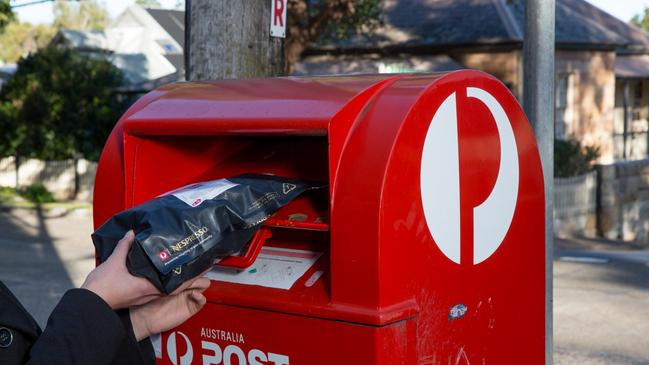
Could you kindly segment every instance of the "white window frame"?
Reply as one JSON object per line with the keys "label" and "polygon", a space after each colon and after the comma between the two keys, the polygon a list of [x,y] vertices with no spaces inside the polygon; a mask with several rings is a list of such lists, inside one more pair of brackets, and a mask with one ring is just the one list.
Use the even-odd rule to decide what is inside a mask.
{"label": "white window frame", "polygon": [[574,87],[573,82],[573,73],[559,73],[556,78],[555,97],[555,108],[554,129],[555,139],[562,140],[567,140],[572,132],[573,122],[572,104],[573,96],[573,91]]}

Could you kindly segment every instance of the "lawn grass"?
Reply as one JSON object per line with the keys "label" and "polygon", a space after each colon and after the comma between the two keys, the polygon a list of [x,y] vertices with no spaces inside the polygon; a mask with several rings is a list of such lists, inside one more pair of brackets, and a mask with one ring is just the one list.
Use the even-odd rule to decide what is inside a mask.
{"label": "lawn grass", "polygon": [[87,202],[69,201],[60,201],[40,203],[28,200],[17,192],[15,188],[11,187],[0,186],[0,207],[5,208],[35,208],[39,207],[44,210],[47,211],[55,209],[63,209],[69,211],[77,209],[92,209],[92,204]]}

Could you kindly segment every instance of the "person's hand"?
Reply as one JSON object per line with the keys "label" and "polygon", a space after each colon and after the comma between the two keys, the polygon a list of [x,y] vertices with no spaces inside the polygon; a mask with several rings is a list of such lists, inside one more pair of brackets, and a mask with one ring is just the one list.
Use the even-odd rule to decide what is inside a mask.
{"label": "person's hand", "polygon": [[139,305],[146,303],[161,296],[163,294],[155,287],[147,279],[131,275],[126,268],[126,259],[130,248],[134,241],[134,235],[133,231],[129,231],[118,243],[110,257],[104,262],[89,273],[85,281],[81,287],[93,292],[103,299],[112,309],[119,309]]}
{"label": "person's hand", "polygon": [[130,308],[130,317],[136,339],[139,341],[150,336],[173,328],[181,324],[199,311],[206,304],[206,298],[202,293],[209,287],[210,283],[209,279],[201,277],[190,282],[187,288],[177,294],[161,297],[146,304]]}

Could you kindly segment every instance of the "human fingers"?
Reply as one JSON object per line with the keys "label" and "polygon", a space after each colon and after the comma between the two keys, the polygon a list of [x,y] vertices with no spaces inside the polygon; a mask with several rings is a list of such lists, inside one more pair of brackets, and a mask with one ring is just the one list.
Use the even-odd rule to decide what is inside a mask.
{"label": "human fingers", "polygon": [[114,260],[121,262],[125,262],[130,248],[133,244],[135,235],[133,231],[130,229],[118,243],[115,248],[110,258],[109,259],[114,257]]}
{"label": "human fingers", "polygon": [[[176,295],[188,289],[194,285],[194,283],[203,278],[201,276],[205,273],[198,275],[193,278],[186,281],[173,291],[170,295]],[[203,280],[201,280],[201,285],[205,285]]]}
{"label": "human fingers", "polygon": [[192,282],[190,286],[186,289],[196,289],[201,291],[201,292],[207,289],[211,285],[211,281],[207,278],[201,277]]}
{"label": "human fingers", "polygon": [[138,306],[146,304],[162,297],[163,295],[160,293],[157,293],[153,294],[149,294],[138,298],[130,305],[133,306]]}
{"label": "human fingers", "polygon": [[193,290],[190,294],[190,295],[194,301],[195,300],[196,302],[204,304],[206,301],[206,297],[199,291]]}
{"label": "human fingers", "polygon": [[202,309],[202,307],[206,304],[207,300],[205,296],[200,291],[196,290],[191,290],[188,295],[186,305],[187,303],[188,313],[190,317],[192,316]]}

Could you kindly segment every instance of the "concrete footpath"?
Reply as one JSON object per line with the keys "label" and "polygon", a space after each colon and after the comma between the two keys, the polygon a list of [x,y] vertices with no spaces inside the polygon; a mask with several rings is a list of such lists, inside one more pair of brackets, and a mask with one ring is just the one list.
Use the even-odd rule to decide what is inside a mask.
{"label": "concrete footpath", "polygon": [[[558,240],[556,244],[554,274],[554,312],[555,363],[559,365],[596,365],[649,364],[649,251],[632,244],[599,240]],[[87,210],[45,212],[33,209],[13,209],[0,212],[0,278],[20,299],[41,325],[46,323],[48,315],[66,290],[80,285],[94,265],[94,253],[90,238],[92,227],[91,211]]]}

